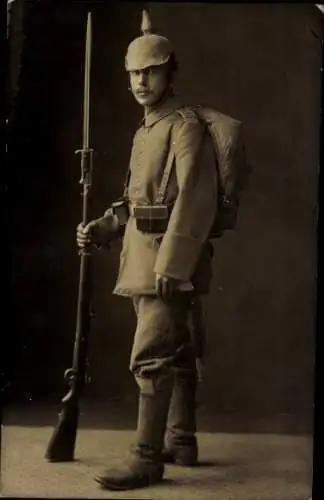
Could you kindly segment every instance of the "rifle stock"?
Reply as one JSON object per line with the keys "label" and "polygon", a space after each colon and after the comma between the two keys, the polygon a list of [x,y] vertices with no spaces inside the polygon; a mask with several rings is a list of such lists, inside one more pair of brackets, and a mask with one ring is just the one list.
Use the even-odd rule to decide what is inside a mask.
{"label": "rifle stock", "polygon": [[[65,371],[64,378],[70,389],[61,401],[61,408],[57,424],[48,445],[45,456],[48,461],[55,462],[74,461],[76,440],[79,417],[79,402],[86,380],[88,341],[91,319],[91,253],[87,247],[79,251],[80,257],[80,266],[76,325],[72,367]],[[89,221],[90,191],[92,179],[93,149],[89,148],[89,103],[90,81],[91,35],[91,13],[88,13],[86,39],[85,62],[84,101],[83,132],[83,149],[75,151],[81,155],[81,177],[80,182],[83,186],[83,193],[82,222],[85,227]]]}
{"label": "rifle stock", "polygon": [[74,461],[74,454],[79,416],[79,407],[77,397],[70,400],[69,404],[63,403],[63,407],[59,415],[58,422],[50,441],[45,456],[46,459],[51,462],[59,462]]}
{"label": "rifle stock", "polygon": [[79,288],[76,331],[73,356],[73,367],[65,371],[64,377],[70,388],[66,395],[61,400],[61,409],[56,427],[46,450],[45,457],[48,461],[55,462],[71,461],[74,460],[74,456],[79,416],[79,401],[83,391],[86,379],[88,340],[90,331],[91,309],[91,292],[90,253],[82,251],[81,255]]}

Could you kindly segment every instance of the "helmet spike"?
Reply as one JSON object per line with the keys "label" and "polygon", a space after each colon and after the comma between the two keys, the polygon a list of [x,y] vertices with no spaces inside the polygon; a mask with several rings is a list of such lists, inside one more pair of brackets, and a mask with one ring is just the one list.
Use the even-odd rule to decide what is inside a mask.
{"label": "helmet spike", "polygon": [[168,61],[173,50],[170,41],[165,37],[158,34],[153,27],[148,11],[144,9],[142,12],[142,19],[141,28],[142,34],[133,40],[128,47],[125,59],[125,67],[127,71],[133,71],[143,69],[151,66],[155,66],[164,64]]}
{"label": "helmet spike", "polygon": [[143,10],[142,13],[142,17],[141,30],[144,35],[147,34],[154,33],[153,26],[147,10]]}

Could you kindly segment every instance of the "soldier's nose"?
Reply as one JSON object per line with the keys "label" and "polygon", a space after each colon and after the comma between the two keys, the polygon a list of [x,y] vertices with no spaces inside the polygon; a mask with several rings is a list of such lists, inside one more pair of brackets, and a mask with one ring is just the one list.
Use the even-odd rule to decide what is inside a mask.
{"label": "soldier's nose", "polygon": [[139,83],[140,87],[141,85],[146,86],[147,79],[145,74],[144,72],[139,74]]}

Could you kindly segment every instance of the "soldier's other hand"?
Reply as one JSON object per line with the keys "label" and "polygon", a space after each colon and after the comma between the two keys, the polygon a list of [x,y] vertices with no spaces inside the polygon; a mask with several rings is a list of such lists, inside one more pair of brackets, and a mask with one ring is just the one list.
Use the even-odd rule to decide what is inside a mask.
{"label": "soldier's other hand", "polygon": [[90,221],[85,227],[81,222],[77,227],[77,234],[76,238],[78,247],[82,249],[92,244],[93,242],[94,232],[96,225],[96,221]]}
{"label": "soldier's other hand", "polygon": [[157,295],[165,301],[169,301],[174,295],[177,290],[178,287],[180,282],[179,281],[175,279],[170,277],[157,274],[156,277],[156,291]]}

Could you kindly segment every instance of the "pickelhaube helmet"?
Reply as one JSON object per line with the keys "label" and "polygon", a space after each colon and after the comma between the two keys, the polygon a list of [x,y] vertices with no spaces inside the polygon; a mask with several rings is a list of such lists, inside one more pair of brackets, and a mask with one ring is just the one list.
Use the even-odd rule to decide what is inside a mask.
{"label": "pickelhaube helmet", "polygon": [[150,18],[146,10],[142,10],[142,19],[141,30],[143,34],[132,41],[128,47],[127,53],[125,59],[125,67],[127,71],[135,71],[144,69],[150,66],[162,65],[168,61],[173,51],[170,41],[165,37],[161,36],[154,32]]}

